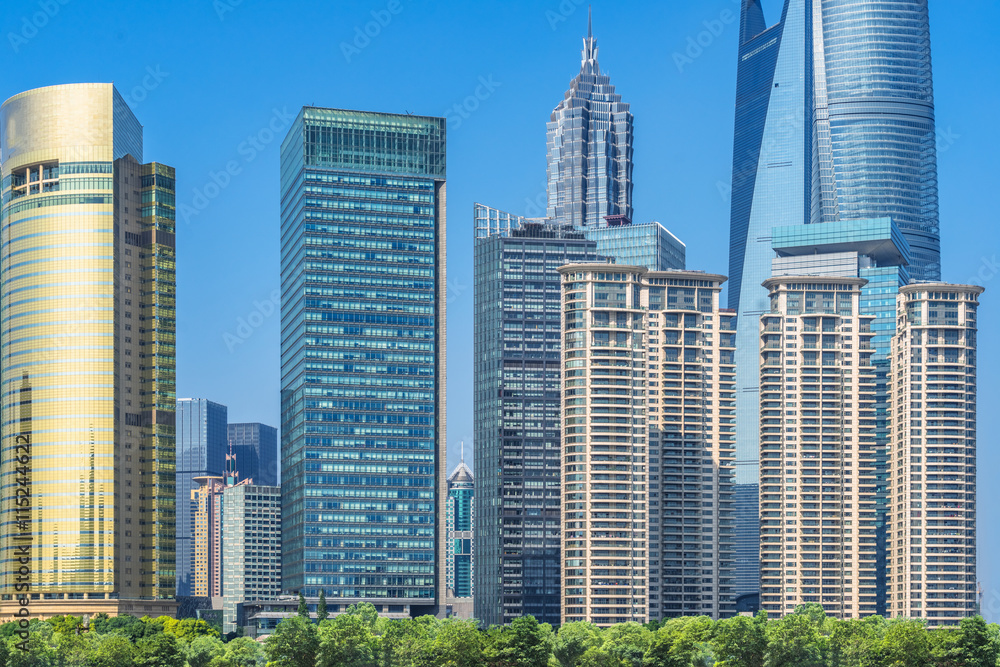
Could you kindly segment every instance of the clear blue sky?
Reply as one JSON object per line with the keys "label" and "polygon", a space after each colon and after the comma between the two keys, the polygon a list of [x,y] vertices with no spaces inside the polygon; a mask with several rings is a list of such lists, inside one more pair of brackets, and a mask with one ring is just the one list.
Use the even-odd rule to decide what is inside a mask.
{"label": "clear blue sky", "polygon": [[[34,87],[73,82],[114,81],[145,127],[145,158],[177,167],[179,204],[202,207],[178,222],[179,346],[178,395],[208,398],[229,405],[230,420],[279,423],[279,319],[266,303],[279,285],[278,147],[287,127],[284,112],[294,115],[302,104],[449,116],[448,185],[448,276],[451,287],[448,324],[448,432],[452,466],[457,462],[460,439],[472,443],[472,205],[475,200],[521,214],[538,214],[530,202],[544,202],[545,122],[577,70],[587,8],[585,0],[428,1],[424,0],[323,1],[183,0],[167,3],[82,0],[3,1],[0,99]],[[595,0],[593,21],[603,67],[635,113],[635,205],[637,221],[661,220],[688,245],[688,267],[727,273],[729,203],[719,192],[730,181],[737,25],[721,20],[740,6],[733,0],[615,2]],[[986,284],[980,319],[979,524],[980,570],[988,618],[1000,621],[1000,452],[996,446],[999,421],[1000,237],[997,208],[1000,138],[997,128],[1000,4],[993,0],[936,0],[930,7],[940,146],[939,167],[944,279]],[[680,69],[675,60],[707,26],[719,32]],[[224,171],[231,160],[240,170],[223,188],[212,187],[211,173]],[[355,34],[376,18],[384,21],[367,44]],[[769,24],[779,19],[781,0],[764,1]],[[457,103],[473,109],[464,118],[452,110]]]}

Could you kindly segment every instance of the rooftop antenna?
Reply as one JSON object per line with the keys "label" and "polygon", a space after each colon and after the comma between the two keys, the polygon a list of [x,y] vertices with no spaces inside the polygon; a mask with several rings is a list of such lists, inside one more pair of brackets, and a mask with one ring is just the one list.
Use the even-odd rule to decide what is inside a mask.
{"label": "rooftop antenna", "polygon": [[460,440],[461,446],[461,463],[464,464],[464,440]]}

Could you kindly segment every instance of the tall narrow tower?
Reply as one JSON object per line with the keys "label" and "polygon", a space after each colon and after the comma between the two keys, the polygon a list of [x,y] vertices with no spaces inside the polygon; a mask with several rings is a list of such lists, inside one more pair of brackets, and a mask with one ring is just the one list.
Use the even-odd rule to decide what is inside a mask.
{"label": "tall narrow tower", "polygon": [[[13,617],[25,592],[17,584],[30,583],[31,617],[104,612],[158,615],[174,613],[175,494],[175,170],[159,163],[142,164],[142,127],[112,84],[73,84],[34,89],[9,98],[0,108],[0,146],[2,182],[0,269],[5,279],[1,288],[0,363],[4,453],[0,479],[9,492],[3,499],[5,521],[0,526],[0,553],[5,564],[0,587],[0,620]],[[26,575],[9,566],[27,556]]]}
{"label": "tall narrow tower", "polygon": [[324,590],[333,612],[358,601],[372,602],[384,613],[420,615],[437,611],[444,598],[445,429],[446,231],[446,124],[443,118],[307,107],[299,113],[281,147],[282,321],[282,532],[284,588],[315,597]]}
{"label": "tall narrow tower", "polygon": [[584,40],[580,72],[572,81],[564,99],[554,109],[547,127],[548,165],[548,216],[557,222],[579,228],[595,228],[608,226],[607,218],[631,221],[633,215],[632,198],[632,162],[633,118],[628,104],[623,102],[606,74],[602,74],[598,62],[597,40],[593,36],[591,22],[588,16],[588,35]]}

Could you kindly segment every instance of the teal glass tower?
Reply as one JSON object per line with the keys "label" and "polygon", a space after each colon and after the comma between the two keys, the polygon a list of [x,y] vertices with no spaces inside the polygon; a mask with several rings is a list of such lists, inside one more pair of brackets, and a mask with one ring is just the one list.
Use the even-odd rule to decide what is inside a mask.
{"label": "teal glass tower", "polygon": [[323,590],[333,613],[359,601],[371,602],[383,613],[433,614],[444,598],[445,424],[445,119],[309,107],[299,113],[281,147],[282,423],[281,429],[283,589],[315,597]]}

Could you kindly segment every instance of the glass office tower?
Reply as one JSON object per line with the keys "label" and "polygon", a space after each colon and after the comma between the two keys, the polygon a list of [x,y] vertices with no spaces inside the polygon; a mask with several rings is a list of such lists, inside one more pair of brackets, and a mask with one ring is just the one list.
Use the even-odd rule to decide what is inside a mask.
{"label": "glass office tower", "polygon": [[226,467],[228,410],[226,406],[204,399],[183,398],[177,400],[177,464],[176,479],[177,497],[176,552],[177,596],[194,596],[195,556],[194,545],[197,502],[192,496],[192,491],[196,491],[201,484],[195,478],[207,476],[222,477]]}
{"label": "glass office tower", "polygon": [[[2,182],[0,269],[4,279],[0,292],[0,361],[3,450],[4,522],[0,526],[0,557],[4,561],[0,589],[0,618],[9,619],[19,609],[17,584],[30,583],[31,617],[102,612],[160,615],[174,613],[175,326],[174,169],[158,163],[143,164],[142,127],[112,83],[50,86],[17,94],[0,106],[0,146]],[[17,569],[30,568],[27,582]]]}
{"label": "glass office tower", "polygon": [[600,71],[597,44],[588,21],[588,36],[584,40],[580,72],[571,82],[565,97],[552,112],[547,128],[547,168],[548,216],[559,223],[581,228],[603,227],[608,225],[607,216],[618,216],[632,220],[633,117],[628,104],[624,103],[607,76]]}
{"label": "glass office tower", "polygon": [[686,263],[686,245],[660,223],[653,221],[646,223],[627,223],[613,226],[585,229],[586,237],[597,242],[597,254],[603,257],[612,258],[619,264],[644,267],[651,271],[684,270]]}
{"label": "glass office tower", "polygon": [[299,113],[281,147],[282,397],[283,589],[315,597],[324,590],[332,612],[359,601],[371,602],[383,613],[429,614],[444,598],[444,582],[445,436],[445,148],[445,119],[309,107]]}
{"label": "glass office tower", "polygon": [[235,460],[240,479],[252,479],[254,484],[264,486],[279,486],[277,428],[258,423],[229,423],[228,428],[228,445]]}
{"label": "glass office tower", "polygon": [[541,622],[560,624],[560,498],[561,454],[560,343],[561,289],[558,268],[564,264],[597,261],[596,243],[569,227],[530,221],[479,204],[475,205],[475,312],[474,421],[475,425],[476,531],[475,617],[486,625],[506,624],[523,615],[533,615]]}
{"label": "glass office tower", "polygon": [[[935,138],[927,2],[877,3],[870,0],[786,0],[780,22],[768,28],[758,0],[742,0],[734,141],[731,217],[729,305],[738,310],[738,483],[757,484],[759,362],[754,349],[759,318],[767,309],[767,293],[760,284],[770,276],[770,231],[772,227],[872,218],[893,218],[903,233],[913,253],[909,273],[918,280],[938,280],[940,273]],[[758,522],[755,515],[742,514],[738,520]],[[748,570],[737,576],[742,581],[754,576]]]}
{"label": "glass office tower", "polygon": [[474,478],[472,472],[463,460],[448,477],[448,494],[446,504],[447,557],[446,576],[447,595],[446,602],[446,616],[468,619],[473,618],[473,609],[475,553]]}

